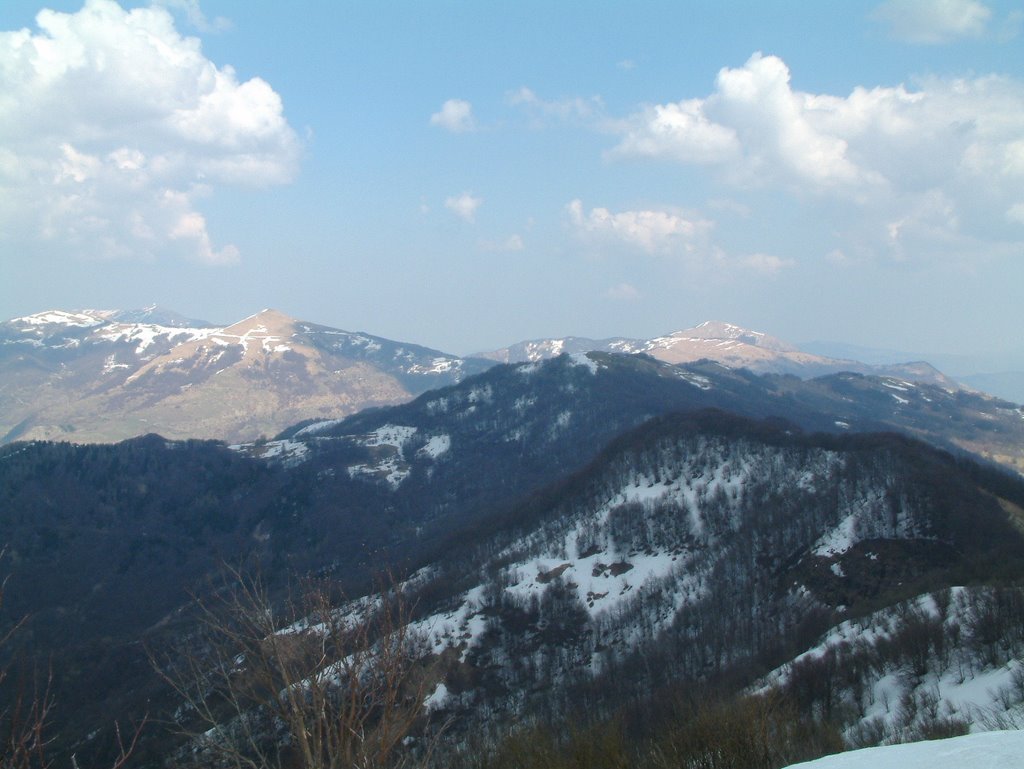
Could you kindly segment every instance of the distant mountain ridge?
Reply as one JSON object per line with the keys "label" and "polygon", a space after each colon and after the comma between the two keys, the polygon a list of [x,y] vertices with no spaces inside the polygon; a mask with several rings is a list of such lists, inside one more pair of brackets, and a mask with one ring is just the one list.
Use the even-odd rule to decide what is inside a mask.
{"label": "distant mountain ridge", "polygon": [[214,325],[155,305],[137,310],[52,310],[0,322],[0,443],[28,439],[110,442],[155,431],[171,439],[212,438],[240,444],[278,433],[293,424],[342,418],[367,408],[406,402],[428,390],[452,384],[501,362],[536,362],[567,353],[603,352],[647,355],[672,366],[709,360],[733,369],[747,369],[754,373],[793,375],[803,380],[841,373],[891,377],[896,384],[933,384],[950,393],[965,388],[925,362],[877,365],[811,354],[767,334],[715,320],[646,341],[621,337],[598,340],[575,337],[536,340],[466,358],[415,345],[298,320],[270,308],[230,325]]}
{"label": "distant mountain ridge", "polygon": [[492,365],[419,346],[300,321],[269,308],[226,327],[207,325],[167,310],[153,307],[135,311],[49,311],[10,320],[0,325],[0,441],[43,438],[90,442],[114,441],[154,431],[170,438],[215,438],[239,442],[274,433],[295,422],[317,416],[338,417],[370,407],[403,402],[428,389],[452,383]]}
{"label": "distant mountain ridge", "polygon": [[521,342],[508,347],[479,353],[474,356],[506,363],[541,360],[561,354],[594,351],[629,353],[643,353],[672,364],[695,362],[702,359],[713,360],[734,368],[746,368],[757,373],[792,374],[805,379],[844,371],[870,375],[891,376],[919,383],[935,384],[951,389],[962,389],[961,385],[926,362],[921,361],[881,365],[870,364],[848,359],[839,359],[802,351],[794,345],[761,332],[754,331],[721,321],[707,321],[697,326],[647,340],[618,337],[599,340],[577,337],[543,339]]}

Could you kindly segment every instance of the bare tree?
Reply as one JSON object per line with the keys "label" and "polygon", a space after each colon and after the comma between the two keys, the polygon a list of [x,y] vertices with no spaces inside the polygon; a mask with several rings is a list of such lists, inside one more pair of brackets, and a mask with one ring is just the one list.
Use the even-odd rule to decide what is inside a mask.
{"label": "bare tree", "polygon": [[190,739],[189,755],[178,757],[183,764],[251,769],[263,768],[300,769],[374,769],[406,765],[412,758],[404,744],[423,713],[426,682],[418,646],[409,629],[409,608],[399,589],[390,588],[358,601],[343,601],[328,585],[311,584],[276,608],[262,580],[233,569],[226,572],[226,582],[211,600],[197,601],[202,630],[197,642],[179,658],[165,658],[156,667],[185,703],[179,710],[178,726]]}
{"label": "bare tree", "polygon": [[[12,664],[0,665],[0,692],[4,692],[3,703],[0,707],[0,769],[50,769],[54,765],[47,752],[52,740],[48,735],[49,719],[56,700],[52,696],[53,672],[50,668],[40,684],[40,678],[23,672],[12,679]],[[123,769],[134,751],[147,720],[145,716],[126,741],[123,736],[119,724],[114,723],[117,741],[117,754],[112,760],[111,769]],[[0,636],[0,650],[9,649],[28,618],[22,616]],[[2,606],[7,584],[7,577],[0,581],[0,606]],[[71,755],[72,769],[78,769],[77,760]],[[0,560],[6,553],[6,548],[0,548]]]}
{"label": "bare tree", "polygon": [[[12,682],[10,666],[0,667],[0,688],[10,688],[10,696],[6,698],[0,713],[0,726],[3,741],[0,745],[0,768],[5,769],[27,769],[47,766],[46,749],[48,742],[45,732],[53,702],[51,693],[52,673],[48,673],[41,687],[34,681],[30,682],[23,676]],[[0,637],[0,648],[7,648],[25,620],[21,620]],[[0,602],[4,587],[0,586]]]}

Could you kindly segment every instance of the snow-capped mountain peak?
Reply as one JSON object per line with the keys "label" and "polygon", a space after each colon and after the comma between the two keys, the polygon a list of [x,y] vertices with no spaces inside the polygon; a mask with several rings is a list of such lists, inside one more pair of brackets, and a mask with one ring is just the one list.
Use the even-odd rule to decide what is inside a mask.
{"label": "snow-capped mountain peak", "polygon": [[452,384],[491,365],[414,345],[303,322],[271,308],[224,327],[192,320],[166,309],[153,306],[138,310],[48,311],[0,323],[0,379],[7,385],[0,397],[0,441],[33,438],[63,438],[87,442],[116,440],[155,431],[169,438],[204,437],[243,441],[274,433],[301,420],[340,417],[368,407],[403,402],[430,388]]}
{"label": "snow-capped mountain peak", "polygon": [[9,323],[28,327],[51,326],[60,326],[86,328],[103,324],[105,320],[101,311],[90,310],[70,312],[61,310],[50,310],[12,319]]}
{"label": "snow-capped mountain peak", "polygon": [[759,331],[754,331],[725,321],[705,321],[696,326],[649,339],[637,339],[618,337],[598,340],[579,337],[539,339],[518,343],[502,349],[480,353],[475,356],[506,363],[533,362],[567,353],[598,351],[630,354],[643,353],[671,364],[691,363],[704,359],[711,360],[732,368],[745,368],[758,373],[792,374],[805,379],[843,371],[851,371],[863,374],[893,374],[913,381],[939,384],[950,389],[961,389],[958,384],[927,364],[916,363],[887,366],[873,366],[856,361],[830,358],[801,351],[794,345]]}

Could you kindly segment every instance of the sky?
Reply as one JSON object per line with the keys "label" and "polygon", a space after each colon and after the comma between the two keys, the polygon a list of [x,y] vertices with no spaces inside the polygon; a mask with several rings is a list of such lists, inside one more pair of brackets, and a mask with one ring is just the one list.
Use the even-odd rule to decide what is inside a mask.
{"label": "sky", "polygon": [[655,337],[714,318],[798,342],[826,339],[889,349],[954,353],[1024,350],[1024,3],[998,0],[743,1],[498,1],[198,0],[0,0],[0,318],[53,309],[166,307],[214,323],[231,323],[268,306],[309,321],[466,354],[543,336]]}

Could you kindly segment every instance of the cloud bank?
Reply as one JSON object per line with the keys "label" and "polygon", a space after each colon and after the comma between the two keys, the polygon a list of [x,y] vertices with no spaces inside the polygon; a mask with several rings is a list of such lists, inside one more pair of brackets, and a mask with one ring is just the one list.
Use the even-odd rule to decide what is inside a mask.
{"label": "cloud bank", "polygon": [[157,257],[174,255],[213,265],[238,261],[238,249],[231,245],[215,246],[196,202],[221,185],[264,186],[289,182],[296,174],[300,145],[284,116],[281,99],[268,83],[257,77],[241,82],[231,67],[219,67],[203,56],[199,40],[179,35],[169,12],[160,6],[126,11],[111,0],[87,0],[81,11],[69,14],[45,10],[37,15],[38,31],[0,32],[0,239],[49,240],[55,248],[73,248],[80,254],[101,257]]}
{"label": "cloud bank", "polygon": [[780,58],[756,53],[741,67],[720,70],[712,93],[705,97],[645,107],[619,123],[619,142],[609,154],[620,159],[642,157],[710,168],[722,184],[741,190],[783,191],[807,204],[836,212],[837,224],[863,234],[896,255],[1004,249],[1024,239],[1017,222],[1024,199],[1024,83],[994,74],[973,79],[925,78],[914,87],[857,87],[847,97],[803,92],[792,87],[789,69]]}

